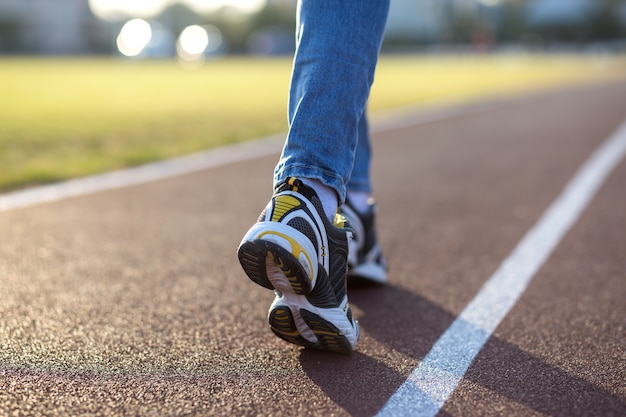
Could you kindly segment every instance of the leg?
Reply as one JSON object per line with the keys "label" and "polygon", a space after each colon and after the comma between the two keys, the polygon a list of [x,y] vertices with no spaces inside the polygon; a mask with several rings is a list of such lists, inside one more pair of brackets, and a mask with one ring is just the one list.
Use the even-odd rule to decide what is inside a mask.
{"label": "leg", "polygon": [[369,125],[366,111],[364,111],[362,117],[358,120],[357,137],[357,142],[353,166],[349,180],[347,184],[347,190],[349,194],[354,193],[358,193],[371,194],[372,190],[370,176],[371,145],[370,144]]}
{"label": "leg", "polygon": [[350,243],[349,258],[348,257],[349,270],[348,275],[351,281],[360,280],[380,284],[386,282],[387,270],[387,264],[377,240],[375,217],[376,213],[376,204],[371,196],[372,190],[370,179],[370,170],[371,150],[368,121],[365,113],[359,122],[358,139],[354,167],[349,181],[347,185],[347,198],[340,211],[348,221],[354,232],[354,236]]}
{"label": "leg", "polygon": [[291,177],[316,179],[335,190],[341,204],[345,199],[346,187],[354,162],[359,121],[363,116],[373,79],[390,0],[302,0],[298,6],[297,46],[290,89],[289,108],[290,129],[282,155],[276,167],[274,179],[276,185]]}
{"label": "leg", "polygon": [[[238,249],[239,260],[248,277],[257,284],[275,291],[275,298],[267,315],[271,330],[279,337],[293,344],[346,353],[353,351],[359,336],[359,327],[348,305],[346,282],[348,246],[352,232],[339,216],[332,222],[338,203],[345,200],[347,183],[353,166],[357,143],[357,128],[364,111],[372,82],[390,0],[301,0],[298,5],[297,47],[290,90],[289,113],[289,135],[274,174],[274,195],[255,224],[244,237]],[[335,210],[328,208],[327,200],[333,200]]]}

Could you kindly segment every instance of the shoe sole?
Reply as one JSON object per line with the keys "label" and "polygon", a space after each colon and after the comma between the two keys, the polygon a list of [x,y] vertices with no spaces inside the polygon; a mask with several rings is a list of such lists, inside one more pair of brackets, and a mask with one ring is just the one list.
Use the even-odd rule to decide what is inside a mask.
{"label": "shoe sole", "polygon": [[[341,307],[327,308],[318,308],[312,305],[304,297],[312,291],[311,283],[305,270],[291,252],[276,243],[264,240],[258,239],[242,243],[238,251],[238,258],[245,272],[252,281],[265,288],[278,291],[281,295],[281,301],[287,304],[273,304],[270,308],[268,319],[271,329],[276,336],[290,343],[305,347],[326,350],[346,354],[351,353],[358,337],[358,323],[354,321],[350,323]],[[344,320],[346,329],[354,333],[354,343],[350,343],[349,338],[336,326],[319,314],[335,314],[340,320]],[[296,325],[296,320],[300,321],[300,326]],[[318,314],[310,310],[318,310]]]}
{"label": "shoe sole", "polygon": [[254,240],[256,241],[246,242],[241,245],[238,252],[238,257],[241,265],[245,272],[252,281],[261,286],[272,290],[276,289],[282,292],[292,292],[299,295],[305,295],[311,292],[311,281],[301,265],[288,250],[275,243],[262,240]]}
{"label": "shoe sole", "polygon": [[252,227],[244,237],[238,251],[239,260],[245,272],[252,281],[266,288],[293,292],[299,295],[306,295],[315,287],[318,268],[316,250],[306,236],[295,229],[277,222],[259,222]]}
{"label": "shoe sole", "polygon": [[352,352],[352,346],[345,336],[331,323],[316,314],[304,309],[299,309],[299,313],[302,319],[315,335],[318,341],[317,343],[312,342],[303,337],[297,327],[291,309],[287,306],[277,306],[270,310],[268,319],[272,332],[280,338],[290,343],[310,348],[325,350],[339,353],[348,354]]}

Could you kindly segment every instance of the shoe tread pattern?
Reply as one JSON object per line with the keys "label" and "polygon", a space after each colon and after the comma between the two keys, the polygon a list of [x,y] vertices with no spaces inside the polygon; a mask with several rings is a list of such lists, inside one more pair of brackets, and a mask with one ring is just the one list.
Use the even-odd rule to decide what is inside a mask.
{"label": "shoe tread pattern", "polygon": [[317,344],[304,338],[299,332],[295,324],[291,310],[285,306],[279,306],[270,312],[269,319],[271,330],[280,338],[290,343],[305,347],[330,351],[339,353],[348,354],[352,352],[352,348],[349,342],[334,325],[321,317],[305,309],[299,309],[302,318],[316,336],[318,340]]}
{"label": "shoe tread pattern", "polygon": [[295,257],[287,250],[275,243],[263,240],[253,240],[255,241],[246,242],[241,245],[238,252],[238,257],[241,265],[247,275],[251,280],[259,285],[269,289],[276,289],[276,286],[272,283],[267,274],[267,262],[273,262],[282,272],[285,277],[288,281],[294,293],[300,295],[307,295],[311,290],[311,282],[303,268]]}

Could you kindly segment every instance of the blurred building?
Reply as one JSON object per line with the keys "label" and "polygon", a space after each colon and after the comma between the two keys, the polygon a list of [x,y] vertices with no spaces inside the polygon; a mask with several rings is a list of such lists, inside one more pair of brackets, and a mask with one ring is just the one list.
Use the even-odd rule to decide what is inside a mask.
{"label": "blurred building", "polygon": [[525,21],[528,27],[549,40],[569,41],[607,40],[626,36],[626,0],[531,0],[527,2]]}
{"label": "blurred building", "polygon": [[[411,44],[439,45],[452,43],[459,44],[474,42],[477,34],[482,33],[507,42],[519,42],[529,30],[548,40],[582,41],[626,38],[626,0],[392,0],[387,27],[386,42],[402,45]],[[115,41],[125,20],[134,17],[123,13],[116,19],[102,19],[95,17],[90,8],[90,0],[0,0],[0,53],[59,54],[116,53]],[[160,5],[159,14],[151,17],[165,32],[169,31],[174,38],[189,24],[211,24],[220,28],[224,35],[224,43],[245,45],[232,50],[245,51],[246,39],[253,50],[267,50],[270,40],[280,39],[280,51],[292,47],[293,21],[284,15],[292,16],[296,0],[258,0],[266,7],[245,23],[229,20],[238,0],[206,0],[196,3],[192,0],[146,0],[145,6]],[[112,3],[115,7],[132,9],[139,2],[118,0]]]}
{"label": "blurred building", "polygon": [[88,53],[102,48],[110,43],[110,28],[105,24],[94,17],[89,8],[87,0],[0,0],[0,53],[64,54],[73,54]]}
{"label": "blurred building", "polygon": [[594,11],[598,8],[601,3],[596,0],[534,0],[529,3],[527,12],[529,23],[533,25],[556,25],[568,24],[572,25],[583,24]]}
{"label": "blurred building", "polygon": [[425,43],[439,40],[446,26],[446,2],[441,0],[392,0],[387,23],[387,30],[386,37],[390,40],[404,43],[415,42]]}

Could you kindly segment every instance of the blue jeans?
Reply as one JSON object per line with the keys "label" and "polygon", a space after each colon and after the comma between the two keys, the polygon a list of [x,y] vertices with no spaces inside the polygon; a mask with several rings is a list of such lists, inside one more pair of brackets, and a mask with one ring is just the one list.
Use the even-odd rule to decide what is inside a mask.
{"label": "blue jeans", "polygon": [[289,101],[289,132],[283,151],[274,173],[274,185],[284,181],[288,176],[316,179],[338,191],[339,204],[344,203],[347,190],[371,192],[369,171],[370,157],[370,147],[366,108],[382,40],[389,7],[389,0],[299,0],[298,8],[296,38],[297,44],[292,73]]}

